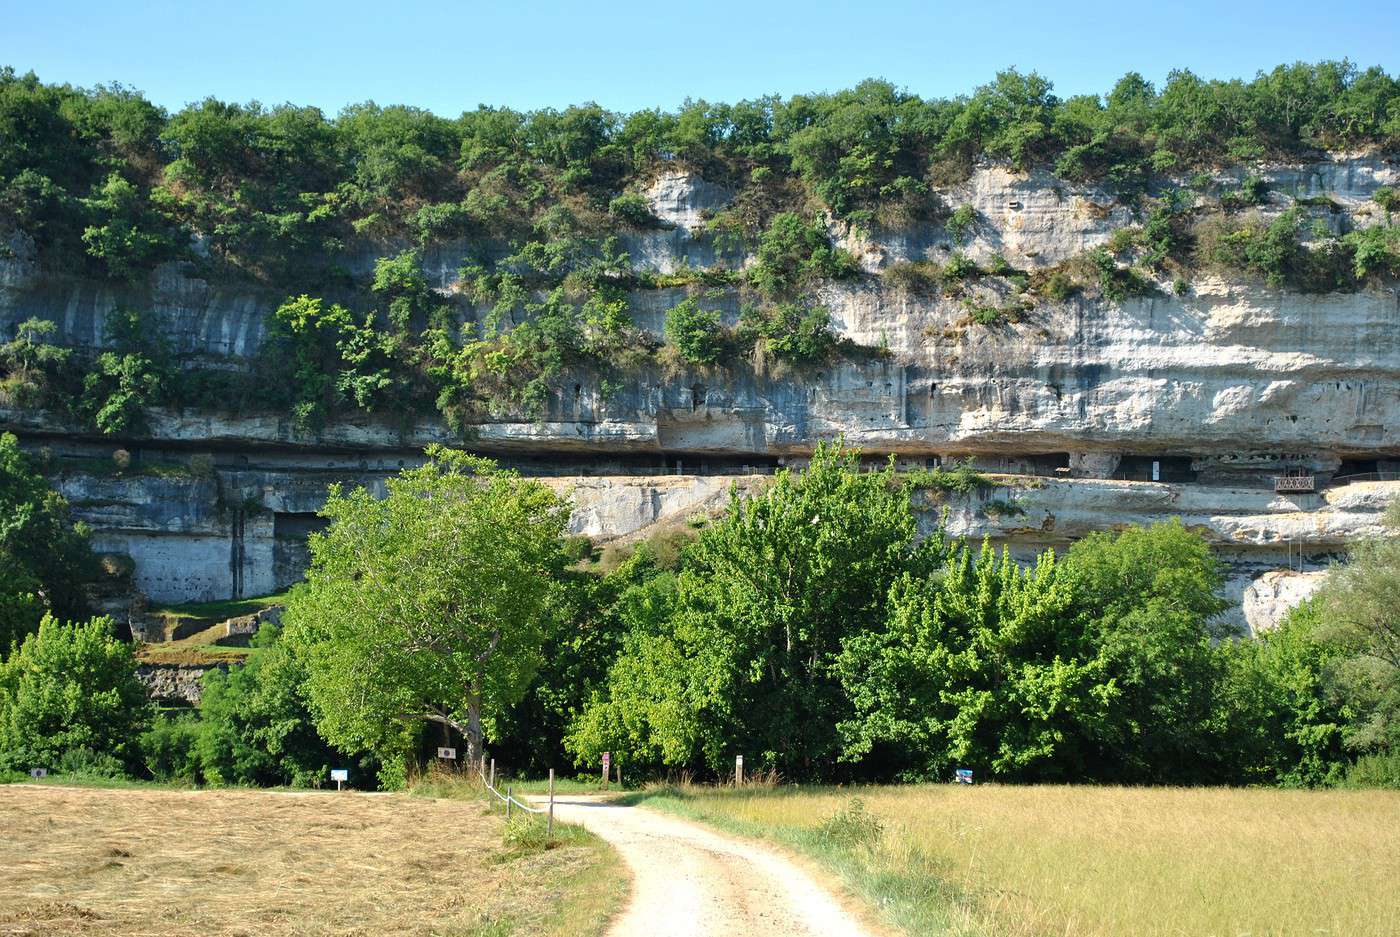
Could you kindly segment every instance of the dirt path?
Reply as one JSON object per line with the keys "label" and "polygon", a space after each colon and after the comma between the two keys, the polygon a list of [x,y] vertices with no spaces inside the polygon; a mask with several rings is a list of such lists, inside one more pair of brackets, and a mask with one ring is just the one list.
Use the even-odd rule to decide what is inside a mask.
{"label": "dirt path", "polygon": [[623,856],[634,878],[630,903],[608,931],[608,937],[729,937],[735,934],[760,934],[786,937],[874,937],[874,932],[864,927],[806,872],[776,851],[753,843],[736,840],[694,823],[644,808],[614,805],[594,796],[574,795],[556,799],[556,817],[585,826],[615,847]]}

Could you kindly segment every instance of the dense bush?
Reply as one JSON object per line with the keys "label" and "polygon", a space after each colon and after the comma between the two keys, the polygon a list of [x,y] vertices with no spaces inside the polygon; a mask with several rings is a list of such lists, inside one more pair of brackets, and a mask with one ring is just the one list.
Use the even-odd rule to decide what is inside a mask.
{"label": "dense bush", "polygon": [[115,624],[104,616],[84,622],[65,623],[46,615],[39,625],[0,666],[0,765],[11,769],[57,768],[66,752],[84,748],[132,767],[139,757],[138,740],[151,712],[144,688],[137,677],[132,645],[114,637]]}
{"label": "dense bush", "polygon": [[667,313],[664,328],[667,339],[687,362],[694,364],[714,364],[724,352],[726,334],[719,311],[710,309],[702,309],[695,298],[688,298],[670,309]]}

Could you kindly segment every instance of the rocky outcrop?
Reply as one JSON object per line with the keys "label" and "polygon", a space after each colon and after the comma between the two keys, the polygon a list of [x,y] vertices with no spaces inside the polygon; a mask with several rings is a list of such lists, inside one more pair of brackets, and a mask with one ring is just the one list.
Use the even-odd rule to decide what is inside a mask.
{"label": "rocky outcrop", "polygon": [[166,664],[144,663],[137,667],[137,676],[145,686],[149,697],[155,702],[170,705],[182,705],[197,706],[202,696],[204,674],[213,669],[227,670],[227,664],[201,666],[182,664]]}
{"label": "rocky outcrop", "polygon": [[1256,634],[1276,628],[1290,611],[1311,596],[1321,585],[1328,573],[1324,570],[1305,572],[1290,570],[1276,570],[1261,575],[1245,589],[1242,599],[1242,613],[1251,633]]}

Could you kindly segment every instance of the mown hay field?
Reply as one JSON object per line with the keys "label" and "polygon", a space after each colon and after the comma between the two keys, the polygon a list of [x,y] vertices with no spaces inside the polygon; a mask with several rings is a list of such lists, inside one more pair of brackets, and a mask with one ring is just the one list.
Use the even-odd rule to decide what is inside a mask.
{"label": "mown hay field", "polygon": [[400,795],[66,788],[24,784],[0,787],[0,935],[112,934],[133,937],[140,935],[423,935],[598,934],[627,891],[626,874],[602,842],[572,828],[562,845],[547,850],[506,847],[501,819],[479,801],[441,800]]}
{"label": "mown hay field", "polygon": [[815,856],[910,934],[1087,937],[1264,937],[1268,935],[1363,937],[1400,934],[1400,792],[921,785],[904,787],[733,789],[673,788],[645,801],[743,833],[770,837]]}

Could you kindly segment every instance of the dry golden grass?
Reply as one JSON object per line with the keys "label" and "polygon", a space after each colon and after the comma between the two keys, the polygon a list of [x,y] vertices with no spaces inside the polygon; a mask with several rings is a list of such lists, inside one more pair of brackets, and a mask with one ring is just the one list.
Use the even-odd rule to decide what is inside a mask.
{"label": "dry golden grass", "polygon": [[591,838],[573,837],[561,848],[522,854],[502,848],[502,822],[481,803],[387,795],[219,791],[103,790],[14,785],[0,791],[0,935],[110,934],[115,935],[414,935],[597,934],[626,889],[626,879],[609,848]]}
{"label": "dry golden grass", "polygon": [[[1379,791],[1314,791],[924,785],[920,786],[798,790],[684,791],[675,808],[750,832],[762,830],[810,851],[839,869],[856,889],[881,902],[909,932],[1082,937],[1144,937],[1306,935],[1361,937],[1400,934],[1400,793]],[[885,829],[875,844],[851,849],[834,847],[813,831],[858,796]]]}

